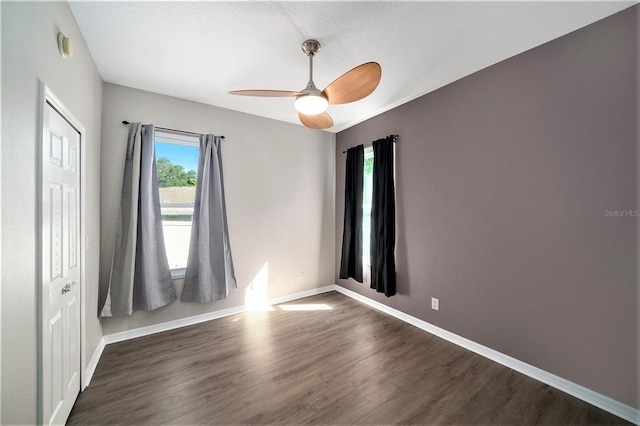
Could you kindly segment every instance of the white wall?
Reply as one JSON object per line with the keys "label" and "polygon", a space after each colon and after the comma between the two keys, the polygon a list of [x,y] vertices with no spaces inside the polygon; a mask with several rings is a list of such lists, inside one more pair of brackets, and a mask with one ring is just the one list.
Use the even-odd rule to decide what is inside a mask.
{"label": "white wall", "polygon": [[[180,99],[106,83],[104,87],[102,150],[101,200],[102,220],[101,292],[104,296],[113,247],[128,127],[120,123],[124,120],[201,133],[212,133],[226,136],[222,148],[227,210],[232,253],[239,288],[225,300],[204,304],[176,302],[153,312],[136,312],[131,317],[103,318],[104,335],[185,317],[243,305],[248,285],[268,268],[266,297],[272,298],[327,285],[333,283],[334,242],[335,140],[334,134]],[[176,284],[179,296],[183,286],[180,279]]]}
{"label": "white wall", "polygon": [[[2,415],[0,424],[32,424],[36,423],[37,395],[37,281],[37,243],[36,202],[39,81],[43,81],[86,128],[85,162],[86,170],[86,234],[93,242],[85,252],[86,268],[87,341],[88,357],[95,350],[102,335],[100,322],[97,317],[98,275],[100,167],[99,150],[102,91],[102,82],[89,52],[66,2],[0,2],[2,23],[2,108],[1,127],[2,135],[1,176],[0,180],[2,203],[0,208],[1,226],[0,264],[2,329],[1,334]],[[57,51],[56,36],[58,31],[64,32],[74,42],[75,54],[71,59],[62,59]]]}

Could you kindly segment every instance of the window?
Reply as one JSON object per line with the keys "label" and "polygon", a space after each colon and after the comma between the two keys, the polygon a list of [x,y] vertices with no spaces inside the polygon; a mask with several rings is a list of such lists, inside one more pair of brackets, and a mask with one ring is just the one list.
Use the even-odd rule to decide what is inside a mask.
{"label": "window", "polygon": [[372,193],[373,181],[373,163],[374,159],[372,146],[369,146],[364,149],[363,186],[363,209],[362,236],[363,240],[362,244],[363,266],[370,266],[370,236],[371,214]]}
{"label": "window", "polygon": [[192,224],[196,184],[199,149],[199,141],[198,137],[156,130],[155,139],[156,166],[158,179],[163,229],[166,250],[170,268],[174,277],[183,276],[187,261]]}

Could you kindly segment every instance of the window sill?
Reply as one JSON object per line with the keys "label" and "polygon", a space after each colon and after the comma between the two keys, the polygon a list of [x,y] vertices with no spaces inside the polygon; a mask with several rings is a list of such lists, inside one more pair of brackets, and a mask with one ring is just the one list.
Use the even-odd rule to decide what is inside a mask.
{"label": "window sill", "polygon": [[186,272],[186,268],[178,268],[170,270],[171,276],[173,280],[180,279],[184,279],[185,277]]}

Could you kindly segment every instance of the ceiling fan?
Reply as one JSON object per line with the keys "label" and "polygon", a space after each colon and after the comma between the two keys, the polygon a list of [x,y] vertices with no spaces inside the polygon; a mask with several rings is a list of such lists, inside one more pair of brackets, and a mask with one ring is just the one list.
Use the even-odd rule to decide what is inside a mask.
{"label": "ceiling fan", "polygon": [[230,91],[229,94],[238,95],[268,97],[296,97],[295,105],[300,121],[307,127],[317,129],[325,129],[333,126],[333,120],[326,110],[329,104],[342,104],[357,101],[371,94],[377,87],[381,78],[381,66],[375,62],[368,62],[360,65],[345,73],[330,84],[321,92],[313,83],[313,58],[321,48],[319,41],[309,39],[302,43],[302,49],[309,58],[309,80],[306,87],[302,90],[298,91],[270,90],[238,90]]}

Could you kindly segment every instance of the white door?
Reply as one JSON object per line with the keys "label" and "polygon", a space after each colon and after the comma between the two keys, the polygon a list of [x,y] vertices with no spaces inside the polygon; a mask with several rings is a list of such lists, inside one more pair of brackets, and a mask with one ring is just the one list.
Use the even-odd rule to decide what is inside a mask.
{"label": "white door", "polygon": [[41,232],[42,260],[42,283],[41,296],[42,324],[41,334],[42,368],[41,374],[42,420],[43,424],[65,424],[80,389],[80,188],[80,134],[47,102],[44,107],[42,161],[42,228]]}

